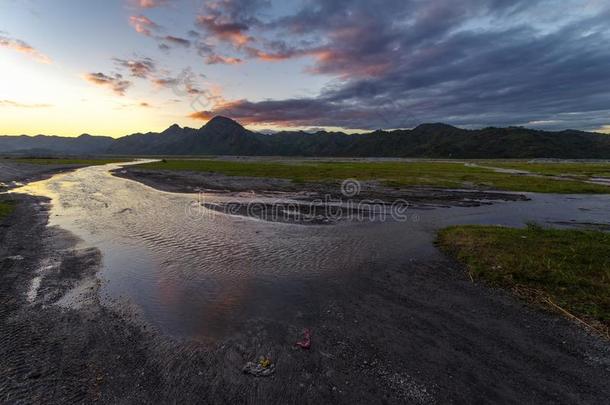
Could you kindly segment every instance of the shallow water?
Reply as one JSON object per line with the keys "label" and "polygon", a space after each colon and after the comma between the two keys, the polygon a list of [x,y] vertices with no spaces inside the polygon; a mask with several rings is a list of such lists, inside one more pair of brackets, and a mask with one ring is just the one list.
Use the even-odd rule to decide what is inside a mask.
{"label": "shallow water", "polygon": [[[489,206],[412,211],[405,222],[344,222],[337,225],[307,226],[268,222],[224,214],[200,207],[199,195],[160,192],[137,182],[112,176],[109,171],[121,166],[114,164],[81,169],[28,185],[13,191],[52,198],[50,225],[66,229],[81,238],[83,247],[97,247],[102,252],[101,295],[105,302],[127,301],[149,323],[163,332],[177,337],[206,340],[218,338],[239,325],[242,320],[263,317],[274,319],[291,319],[316,303],[315,294],[324,294],[325,280],[351,276],[374,266],[390,266],[408,269],[409,260],[439,255],[432,242],[437,229],[454,224],[494,224],[520,226],[529,221],[548,223],[572,221],[606,224],[610,210],[610,196],[530,195],[531,201],[497,203]],[[227,196],[204,195],[208,202],[220,201]]]}

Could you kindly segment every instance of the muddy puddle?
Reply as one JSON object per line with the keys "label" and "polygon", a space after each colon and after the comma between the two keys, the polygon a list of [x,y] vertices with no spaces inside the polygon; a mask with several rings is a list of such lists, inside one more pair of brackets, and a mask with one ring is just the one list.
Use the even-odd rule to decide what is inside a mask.
{"label": "muddy puddle", "polygon": [[50,226],[59,226],[80,238],[82,247],[96,247],[102,252],[102,267],[98,274],[101,281],[100,296],[107,305],[130,305],[141,318],[163,333],[179,338],[202,340],[217,339],[239,327],[245,319],[261,318],[290,320],[304,312],[315,313],[316,297],[324,294],[325,280],[349,279],[375,265],[407,269],[411,260],[426,260],[439,254],[433,245],[436,229],[455,224],[491,224],[521,226],[530,221],[557,226],[570,226],[580,223],[606,225],[610,220],[610,196],[546,195],[528,194],[529,201],[498,202],[491,205],[413,210],[398,222],[387,217],[385,221],[349,220],[330,225],[307,225],[264,221],[206,208],[206,204],[221,204],[231,197],[211,194],[199,195],[162,192],[134,181],[113,176],[108,172],[121,166],[115,164],[80,169],[25,186],[13,191],[52,198]]}

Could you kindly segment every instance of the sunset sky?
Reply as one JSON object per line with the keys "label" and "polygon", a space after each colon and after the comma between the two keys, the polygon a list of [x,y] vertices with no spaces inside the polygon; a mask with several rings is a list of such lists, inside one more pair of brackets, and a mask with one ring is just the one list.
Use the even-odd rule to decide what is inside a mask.
{"label": "sunset sky", "polygon": [[198,128],[216,113],[233,118],[253,129],[314,128],[322,127],[358,130],[409,128],[424,122],[443,122],[464,127],[521,125],[541,129],[573,129],[610,131],[610,0],[437,0],[242,0],[0,0],[0,135],[49,133],[74,137],[82,133],[117,136],[138,132],[161,131],[173,123]]}

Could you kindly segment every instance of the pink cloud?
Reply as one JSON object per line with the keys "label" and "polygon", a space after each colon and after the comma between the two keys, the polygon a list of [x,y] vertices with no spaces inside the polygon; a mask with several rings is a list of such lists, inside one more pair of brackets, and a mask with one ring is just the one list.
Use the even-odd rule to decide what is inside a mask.
{"label": "pink cloud", "polygon": [[239,64],[243,62],[242,59],[233,57],[227,57],[220,55],[214,54],[210,54],[206,59],[206,63],[210,65],[217,64],[229,64],[233,65],[235,64]]}
{"label": "pink cloud", "polygon": [[42,63],[47,64],[51,64],[52,62],[51,58],[34,48],[25,42],[19,39],[12,38],[0,35],[0,47],[8,48],[13,50],[27,55],[36,61]]}
{"label": "pink cloud", "polygon": [[135,0],[136,7],[137,6],[141,8],[146,8],[146,9],[158,7],[166,5],[171,1],[169,0]]}
{"label": "pink cloud", "polygon": [[146,36],[152,36],[152,32],[157,30],[161,27],[148,18],[142,15],[132,16],[129,18],[131,24],[137,32]]}

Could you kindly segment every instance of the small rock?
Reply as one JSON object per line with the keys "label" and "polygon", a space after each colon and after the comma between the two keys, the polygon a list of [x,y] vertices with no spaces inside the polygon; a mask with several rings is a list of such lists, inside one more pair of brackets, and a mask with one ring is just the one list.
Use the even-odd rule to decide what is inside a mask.
{"label": "small rock", "polygon": [[261,357],[257,362],[249,362],[243,367],[242,372],[253,375],[257,377],[265,377],[273,375],[275,372],[275,366],[270,359],[265,357]]}

